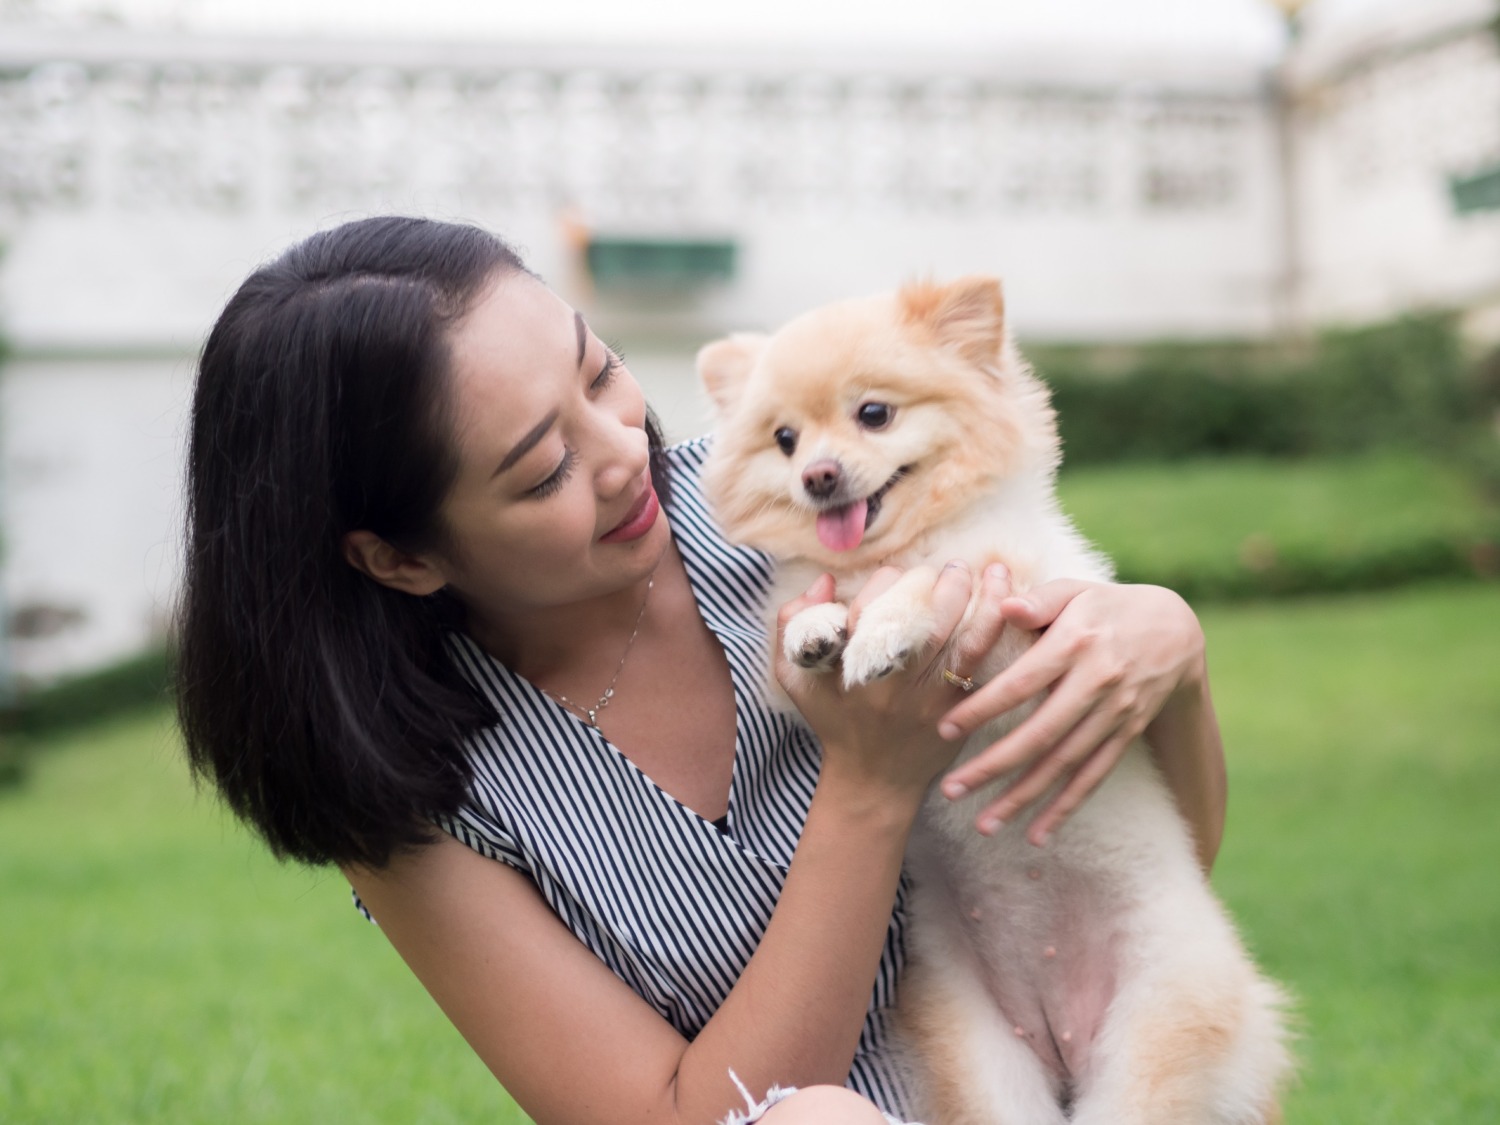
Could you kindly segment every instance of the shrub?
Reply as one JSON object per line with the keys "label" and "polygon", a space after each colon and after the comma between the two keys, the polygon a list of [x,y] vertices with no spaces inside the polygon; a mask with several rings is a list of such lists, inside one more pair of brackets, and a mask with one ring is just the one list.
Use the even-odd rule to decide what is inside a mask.
{"label": "shrub", "polygon": [[1466,365],[1454,317],[1434,314],[1408,317],[1371,327],[1329,331],[1306,345],[1245,343],[1159,343],[1120,353],[1097,349],[1042,347],[1031,349],[1039,372],[1052,386],[1067,462],[1072,465],[1125,460],[1169,460],[1222,455],[1299,456],[1352,453],[1378,448],[1449,449],[1474,427],[1488,400],[1500,401],[1500,387],[1488,388],[1483,365]]}
{"label": "shrub", "polygon": [[29,754],[42,737],[81,728],[111,717],[160,705],[167,700],[171,674],[169,654],[163,649],[153,649],[100,669],[22,695],[7,717],[5,736],[0,742],[0,788],[19,784],[25,777]]}
{"label": "shrub", "polygon": [[1297,461],[1237,458],[1185,462],[1085,467],[1065,475],[1059,488],[1062,503],[1084,532],[1114,559],[1121,580],[1164,584],[1197,601],[1270,597],[1382,588],[1435,579],[1495,578],[1500,575],[1500,510],[1480,494],[1469,474],[1420,452],[1380,452],[1354,456]]}

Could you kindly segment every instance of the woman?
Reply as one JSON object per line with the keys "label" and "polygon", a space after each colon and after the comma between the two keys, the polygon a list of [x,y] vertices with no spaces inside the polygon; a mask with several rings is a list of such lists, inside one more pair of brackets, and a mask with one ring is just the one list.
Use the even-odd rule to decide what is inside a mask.
{"label": "woman", "polygon": [[[1160,589],[1056,583],[1009,601],[1002,569],[982,575],[983,612],[942,660],[957,672],[974,667],[1008,621],[1048,631],[1022,661],[962,702],[934,662],[968,601],[974,577],[954,566],[937,580],[941,619],[923,667],[847,695],[829,680],[795,700],[813,733],[766,708],[757,615],[770,573],[767,560],[719,540],[696,489],[702,442],[663,452],[630,372],[502,243],[476,228],[382,217],[316,235],[252,275],[230,301],[205,345],[193,407],[187,576],[181,635],[180,709],[190,759],[281,856],[339,865],[393,944],[495,1075],[536,1121],[713,1121],[776,1084],[804,1088],[767,1111],[772,1121],[874,1121],[907,1109],[889,1049],[888,1018],[901,961],[901,854],[922,794],[953,758],[958,737],[1047,687],[1050,701],[1011,735],[943,781],[947,793],[973,788],[1022,763],[1032,767],[979,818],[1010,817],[1071,776],[1030,830],[1037,843],[1104,777],[1131,736],[1145,729],[1208,865],[1223,829],[1224,774],[1196,619],[1180,599]],[[831,596],[823,581],[780,614]]]}

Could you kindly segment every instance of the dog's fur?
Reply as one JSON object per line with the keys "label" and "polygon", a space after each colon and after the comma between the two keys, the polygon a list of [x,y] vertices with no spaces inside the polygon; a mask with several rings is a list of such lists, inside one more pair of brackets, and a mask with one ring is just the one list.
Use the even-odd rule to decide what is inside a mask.
{"label": "dog's fur", "polygon": [[[929,795],[907,860],[913,877],[909,961],[900,999],[926,1122],[936,1125],[1262,1125],[1279,1120],[1278,1091],[1289,1068],[1279,990],[1254,968],[1198,866],[1188,832],[1145,748],[1137,742],[1094,794],[1041,850],[1024,842],[1025,818],[986,838],[973,828],[985,792],[955,802]],[[993,560],[1008,566],[1016,592],[1059,577],[1108,580],[1111,569],[1061,514],[1053,494],[1059,447],[1048,394],[1012,343],[998,280],[976,276],[946,286],[914,283],[895,295],[843,302],[802,315],[772,336],[736,335],[704,347],[697,364],[720,417],[705,485],[727,535],[782,559],[770,612],[830,570],[844,604],[882,563],[907,568],[901,580],[869,605],[847,640],[843,604],[813,607],[789,623],[786,656],[808,676],[840,669],[846,684],[868,683],[901,667],[929,638],[935,567],[963,558],[977,575]],[[992,678],[1033,640],[1011,629],[976,678]],[[974,754],[1024,718],[1036,701],[972,736],[960,757]],[[879,410],[859,415],[867,403],[895,408],[884,425]],[[859,531],[872,492],[879,509]]]}

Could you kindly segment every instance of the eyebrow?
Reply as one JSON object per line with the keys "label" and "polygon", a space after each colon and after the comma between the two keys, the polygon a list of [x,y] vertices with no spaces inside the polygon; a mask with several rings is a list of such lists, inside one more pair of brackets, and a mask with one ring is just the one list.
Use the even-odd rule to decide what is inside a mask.
{"label": "eyebrow", "polygon": [[491,479],[505,472],[537,445],[559,418],[559,410],[553,410],[545,418],[529,431],[503,459],[493,474]]}
{"label": "eyebrow", "polygon": [[586,350],[588,329],[581,314],[575,311],[575,323],[578,346],[578,366],[582,366]]}

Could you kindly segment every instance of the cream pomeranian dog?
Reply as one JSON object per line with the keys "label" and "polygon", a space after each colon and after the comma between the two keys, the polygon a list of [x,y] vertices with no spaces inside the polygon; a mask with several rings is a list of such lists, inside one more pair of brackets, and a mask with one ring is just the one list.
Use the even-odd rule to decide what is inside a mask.
{"label": "cream pomeranian dog", "polygon": [[[1262,1125],[1279,1120],[1278,1091],[1289,1069],[1279,990],[1253,966],[1198,865],[1187,829],[1144,746],[1137,742],[1094,794],[1041,850],[1025,842],[1025,818],[986,838],[974,829],[980,794],[955,801],[929,794],[907,855],[912,884],[909,960],[899,1004],[925,1121],[932,1125]],[[1008,566],[1016,592],[1059,577],[1108,580],[1112,569],[1061,514],[1053,494],[1059,447],[1050,399],[1009,336],[999,281],[975,276],[948,285],[914,284],[893,295],[837,303],[799,317],[772,336],[736,335],[704,347],[697,366],[719,416],[705,481],[709,497],[729,538],[767,551],[781,561],[770,613],[827,570],[837,578],[836,603],[811,607],[790,621],[783,640],[787,658],[804,675],[840,673],[848,686],[870,682],[903,666],[929,640],[934,624],[929,605],[937,567],[961,558],[977,573],[994,560]],[[903,578],[866,606],[852,636],[845,636],[846,604],[879,566],[905,567]],[[995,676],[1035,638],[1010,630],[975,678]],[[1036,700],[969,738],[961,759],[991,744],[1034,708]]]}

